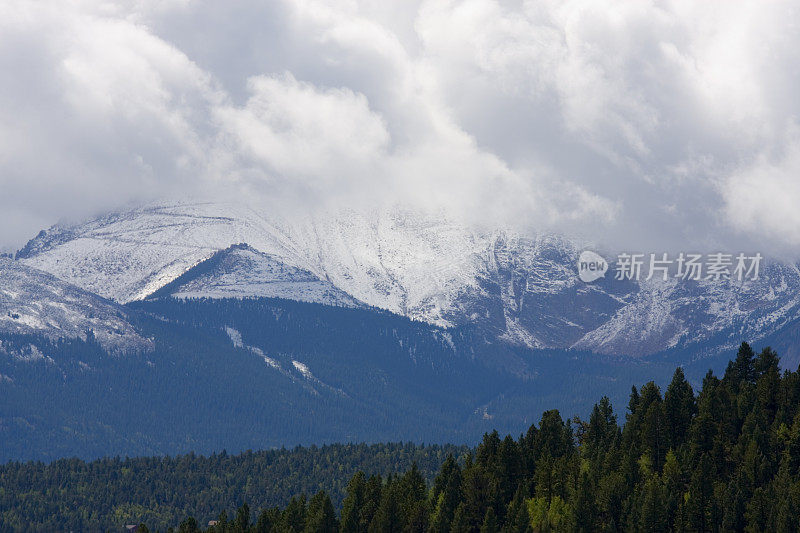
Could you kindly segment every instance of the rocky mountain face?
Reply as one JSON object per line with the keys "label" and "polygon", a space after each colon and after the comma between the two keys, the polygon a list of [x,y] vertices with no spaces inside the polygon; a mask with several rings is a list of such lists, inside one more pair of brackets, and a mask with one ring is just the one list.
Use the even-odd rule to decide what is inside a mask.
{"label": "rocky mountain face", "polygon": [[127,311],[120,305],[62,281],[52,275],[6,258],[0,258],[0,334],[35,334],[55,338],[65,337],[86,339],[87,332],[91,331],[97,341],[107,349],[118,350],[148,348],[149,341],[141,337],[127,319]]}
{"label": "rocky mountain face", "polygon": [[147,297],[154,298],[169,296],[179,298],[231,298],[256,297],[279,298],[344,307],[360,307],[360,303],[346,293],[338,289],[328,281],[321,279],[309,271],[285,264],[273,256],[258,251],[246,244],[236,244],[217,252]]}
{"label": "rocky mountain face", "polygon": [[401,210],[327,213],[290,219],[230,204],[181,203],[144,207],[43,231],[12,258],[0,258],[0,439],[5,445],[0,460],[124,454],[166,454],[355,440],[378,441],[473,442],[492,429],[519,435],[546,408],[584,417],[601,395],[624,406],[631,387],[652,380],[664,388],[678,364],[696,388],[709,368],[720,374],[741,340],[773,345],[788,368],[800,361],[800,274],[796,266],[770,262],[756,281],[615,280],[612,254],[603,254],[611,264],[607,276],[587,283],[578,277],[577,259],[590,246],[553,235],[520,235],[510,231],[478,231],[435,216]]}
{"label": "rocky mountain face", "polygon": [[439,217],[403,210],[328,213],[289,219],[237,205],[218,203],[178,203],[143,207],[72,225],[58,225],[42,232],[17,254],[18,261],[121,304],[167,294],[180,297],[270,296],[343,306],[372,306],[440,326],[478,325],[488,337],[536,348],[577,348],[611,354],[646,355],[675,347],[709,344],[727,348],[745,339],[756,340],[779,330],[800,317],[800,272],[796,265],[771,263],[763,267],[758,281],[668,280],[617,281],[610,275],[591,283],[583,283],[576,274],[576,261],[584,245],[553,235],[524,236],[508,231],[477,231]]}

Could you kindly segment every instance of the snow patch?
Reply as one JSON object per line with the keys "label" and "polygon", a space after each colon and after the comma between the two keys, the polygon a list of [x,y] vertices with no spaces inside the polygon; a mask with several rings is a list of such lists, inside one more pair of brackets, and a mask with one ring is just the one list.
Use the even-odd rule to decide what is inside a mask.
{"label": "snow patch", "polygon": [[296,360],[292,360],[292,363],[295,369],[308,379],[314,379],[314,377],[307,365]]}
{"label": "snow patch", "polygon": [[239,331],[232,327],[226,326],[225,330],[232,343],[234,347],[239,348],[243,347],[242,337]]}

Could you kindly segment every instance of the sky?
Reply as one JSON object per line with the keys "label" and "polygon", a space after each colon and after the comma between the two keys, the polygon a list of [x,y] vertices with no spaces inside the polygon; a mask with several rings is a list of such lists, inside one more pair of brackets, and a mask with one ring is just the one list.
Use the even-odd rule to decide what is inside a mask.
{"label": "sky", "polygon": [[620,250],[756,250],[800,259],[800,2],[647,2],[447,0],[229,1],[153,0],[118,2],[4,0],[0,10],[0,249],[15,250],[42,229],[62,220],[77,220],[130,205],[184,196],[234,199],[265,209],[381,208],[396,205],[440,211],[475,226],[578,235]]}

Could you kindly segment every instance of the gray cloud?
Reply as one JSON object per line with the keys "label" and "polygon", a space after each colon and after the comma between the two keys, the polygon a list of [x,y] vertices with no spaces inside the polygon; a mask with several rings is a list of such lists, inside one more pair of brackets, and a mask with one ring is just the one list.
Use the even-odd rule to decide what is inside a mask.
{"label": "gray cloud", "polygon": [[800,144],[798,106],[800,37],[791,25],[798,17],[798,3],[637,2],[610,7],[589,1],[549,2],[464,1],[378,2],[275,1],[271,2],[12,2],[0,5],[0,67],[7,74],[0,79],[0,244],[11,248],[61,217],[81,217],[123,204],[183,194],[239,197],[260,205],[372,205],[397,202],[446,211],[476,223],[579,234],[612,247],[644,250],[707,248],[754,249],[792,255],[800,241]]}

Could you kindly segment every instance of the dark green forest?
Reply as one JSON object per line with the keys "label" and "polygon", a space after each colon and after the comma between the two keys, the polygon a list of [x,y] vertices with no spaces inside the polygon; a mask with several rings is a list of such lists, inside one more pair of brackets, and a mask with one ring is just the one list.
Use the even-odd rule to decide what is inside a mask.
{"label": "dark green forest", "polygon": [[[768,347],[756,355],[748,344],[742,345],[720,379],[709,371],[697,396],[679,367],[664,392],[652,381],[632,390],[624,415],[616,413],[605,396],[594,406],[588,419],[565,420],[557,410],[546,411],[538,423],[519,436],[487,434],[474,450],[401,446],[403,454],[384,446],[286,451],[284,478],[271,478],[253,464],[260,455],[167,458],[39,463],[8,463],[0,471],[0,513],[4,529],[115,529],[126,523],[144,523],[142,530],[237,532],[342,532],[445,531],[459,532],[530,531],[797,531],[800,523],[800,372],[780,371],[778,355]],[[329,450],[349,450],[360,456],[346,463]],[[114,489],[135,470],[135,481],[124,490]],[[220,498],[220,479],[234,488]],[[163,519],[182,513],[169,524]]]}
{"label": "dark green forest", "polygon": [[234,455],[223,452],[206,457],[190,454],[173,457],[108,458],[87,462],[77,459],[61,459],[48,464],[41,462],[10,462],[0,466],[0,531],[30,530],[57,531],[116,530],[120,525],[143,522],[164,529],[191,514],[200,517],[216,516],[220,509],[236,507],[243,499],[258,507],[285,506],[294,495],[325,490],[337,507],[341,504],[349,478],[359,471],[385,475],[403,472],[415,465],[429,482],[449,455],[462,459],[470,450],[466,447],[390,443],[386,444],[337,444],[243,453]]}
{"label": "dark green forest", "polygon": [[[668,383],[675,363],[561,350],[535,350],[484,341],[478,332],[466,329],[441,329],[382,311],[341,308],[276,299],[170,300],[131,303],[127,310],[141,335],[153,340],[153,350],[111,354],[88,334],[86,339],[53,339],[33,335],[7,334],[0,336],[0,374],[8,377],[0,387],[0,460],[51,460],[75,456],[88,460],[108,456],[147,456],[212,453],[351,442],[375,443],[404,441],[474,445],[485,432],[521,433],[547,409],[559,408],[566,416],[586,413],[602,394],[622,404],[631,385],[653,380],[662,385]],[[227,332],[231,327],[240,333],[243,346],[235,346]],[[690,382],[699,384],[702,373],[686,368]],[[314,378],[299,373],[295,361],[308,366]]]}

